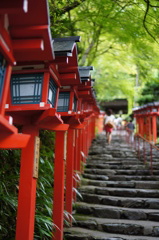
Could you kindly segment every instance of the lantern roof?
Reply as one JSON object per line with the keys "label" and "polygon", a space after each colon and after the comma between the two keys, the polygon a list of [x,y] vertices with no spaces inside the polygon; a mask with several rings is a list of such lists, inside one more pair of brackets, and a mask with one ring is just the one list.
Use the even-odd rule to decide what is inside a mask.
{"label": "lantern roof", "polygon": [[13,54],[18,64],[22,62],[23,63],[34,62],[53,61],[54,55],[53,48],[51,43],[52,37],[51,39],[50,24],[49,18],[48,1],[46,0],[28,0],[28,7],[25,11],[21,11],[16,14],[8,14],[9,31],[13,49]]}
{"label": "lantern roof", "polygon": [[136,111],[145,110],[145,109],[155,106],[153,107],[158,107],[159,106],[159,102],[152,102],[145,104],[141,106],[134,107],[133,109],[134,113]]}
{"label": "lantern roof", "polygon": [[72,52],[75,45],[76,44],[72,41],[70,41],[60,42],[62,41],[58,42],[54,41],[53,43],[55,56],[72,56]]}
{"label": "lantern roof", "polygon": [[67,37],[53,38],[54,41],[58,42],[71,41],[76,42],[80,42],[81,38],[80,36],[69,36]]}
{"label": "lantern roof", "polygon": [[73,49],[75,45],[75,42],[80,42],[80,36],[73,36],[71,37],[57,38],[53,38],[53,41],[52,41],[54,49],[55,56],[72,56]]}
{"label": "lantern roof", "polygon": [[79,69],[79,73],[80,75],[81,81],[88,81],[90,78],[90,70],[93,70],[93,66],[85,66],[87,67],[84,66],[82,67],[77,68]]}

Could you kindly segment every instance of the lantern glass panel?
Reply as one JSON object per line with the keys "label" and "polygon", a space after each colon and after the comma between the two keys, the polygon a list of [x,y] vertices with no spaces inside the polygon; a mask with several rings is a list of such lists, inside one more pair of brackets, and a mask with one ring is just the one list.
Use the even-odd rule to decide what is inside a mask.
{"label": "lantern glass panel", "polygon": [[51,77],[49,85],[48,98],[48,103],[49,103],[53,106],[51,107],[55,107],[55,104],[57,92],[57,86],[52,78]]}
{"label": "lantern glass panel", "polygon": [[41,101],[42,89],[43,73],[34,73],[32,74],[18,74],[12,75],[11,80],[11,90],[12,100],[12,104],[39,104]]}
{"label": "lantern glass panel", "polygon": [[0,98],[1,100],[2,93],[4,82],[6,67],[6,62],[2,54],[0,52]]}
{"label": "lantern glass panel", "polygon": [[58,104],[57,111],[60,112],[67,112],[69,109],[69,104],[70,96],[70,92],[60,92],[59,95]]}

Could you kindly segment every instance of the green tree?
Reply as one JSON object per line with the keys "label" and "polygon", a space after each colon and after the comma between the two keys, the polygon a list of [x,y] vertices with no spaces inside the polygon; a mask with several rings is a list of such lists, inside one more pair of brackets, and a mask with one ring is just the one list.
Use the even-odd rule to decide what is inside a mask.
{"label": "green tree", "polygon": [[139,105],[143,105],[151,102],[159,101],[159,78],[157,82],[147,82],[143,88],[141,92],[141,96],[139,97],[137,102],[138,102]]}
{"label": "green tree", "polygon": [[[54,21],[51,20],[53,29],[58,29],[58,36],[80,35],[82,39],[81,43],[78,44],[79,48],[79,59],[80,65],[92,65],[96,68],[95,77],[97,80],[96,85],[97,93],[97,97],[100,101],[101,96],[106,99],[113,98],[121,92],[122,97],[123,91],[131,90],[132,96],[134,91],[134,87],[136,83],[138,88],[141,86],[151,78],[152,80],[153,73],[158,67],[159,54],[158,47],[158,12],[159,2],[154,0],[153,1],[147,0],[105,0],[65,1],[54,0],[54,8],[51,6]],[[117,84],[117,78],[119,82],[125,81],[125,85],[130,87],[129,88],[125,87],[125,90],[123,88],[124,84]],[[107,89],[102,87],[109,84],[109,95]],[[132,70],[125,72],[129,65]],[[107,78],[105,78],[105,69],[107,69]],[[61,31],[60,27],[66,27]],[[134,96],[133,95],[130,101],[133,101]],[[55,30],[52,35],[56,35]],[[114,93],[114,89],[116,89],[117,93]],[[98,79],[99,75],[101,76],[100,80]],[[123,78],[124,74],[127,78]],[[102,83],[107,81],[110,83]],[[119,70],[119,64],[121,67]]]}

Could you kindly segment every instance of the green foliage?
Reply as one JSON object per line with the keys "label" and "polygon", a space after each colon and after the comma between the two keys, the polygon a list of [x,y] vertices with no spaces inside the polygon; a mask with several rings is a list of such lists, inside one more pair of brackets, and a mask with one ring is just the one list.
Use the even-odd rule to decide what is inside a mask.
{"label": "green foliage", "polygon": [[0,165],[0,239],[7,239],[11,240],[15,238],[16,214],[17,204],[18,184],[19,178],[19,169],[20,151],[18,150],[2,150],[4,151],[0,151],[0,160],[1,158]]}
{"label": "green foliage", "polygon": [[139,105],[143,105],[147,103],[158,101],[159,101],[159,81],[157,82],[147,82],[143,88],[141,92],[141,96],[139,97],[137,102],[138,102]]}

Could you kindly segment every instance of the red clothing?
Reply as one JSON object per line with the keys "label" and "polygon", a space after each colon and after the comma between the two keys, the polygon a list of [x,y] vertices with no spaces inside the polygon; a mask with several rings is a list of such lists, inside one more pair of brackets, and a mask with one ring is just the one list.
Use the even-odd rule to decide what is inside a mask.
{"label": "red clothing", "polygon": [[111,133],[113,130],[113,128],[111,128],[106,125],[105,124],[104,129],[105,131]]}

